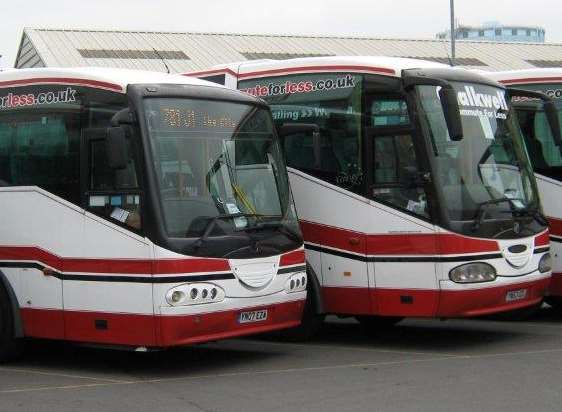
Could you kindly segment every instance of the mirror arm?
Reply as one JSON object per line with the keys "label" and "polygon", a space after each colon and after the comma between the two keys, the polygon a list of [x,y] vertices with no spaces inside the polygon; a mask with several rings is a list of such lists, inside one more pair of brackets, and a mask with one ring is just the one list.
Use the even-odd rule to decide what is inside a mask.
{"label": "mirror arm", "polygon": [[111,126],[114,127],[118,127],[124,124],[128,125],[132,125],[133,123],[133,114],[129,108],[124,108],[115,113],[112,117],[110,121]]}

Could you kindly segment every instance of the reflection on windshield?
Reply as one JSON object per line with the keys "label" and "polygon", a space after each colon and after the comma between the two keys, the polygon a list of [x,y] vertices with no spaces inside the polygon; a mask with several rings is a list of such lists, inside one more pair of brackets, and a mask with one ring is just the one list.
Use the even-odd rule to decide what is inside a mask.
{"label": "reflection on windshield", "polygon": [[[256,216],[263,220],[282,222],[296,227],[296,221],[285,170],[283,166],[277,141],[273,140],[272,123],[267,111],[254,107],[241,104],[182,99],[147,99],[146,108],[155,166],[159,182],[162,204],[167,231],[170,237],[201,237],[208,228],[213,230],[205,236],[220,236],[248,229],[256,223]],[[233,214],[231,219],[223,218]]]}
{"label": "reflection on windshield", "polygon": [[423,114],[423,125],[431,141],[434,167],[433,174],[436,185],[442,196],[444,209],[451,229],[475,235],[468,227],[475,228],[481,225],[466,225],[480,215],[485,205],[486,218],[500,220],[513,219],[513,211],[538,207],[536,191],[527,157],[524,150],[520,133],[509,112],[503,89],[477,84],[470,85],[459,83],[453,83],[458,97],[463,128],[463,140],[453,141],[449,138],[436,86],[421,86],[419,92]]}

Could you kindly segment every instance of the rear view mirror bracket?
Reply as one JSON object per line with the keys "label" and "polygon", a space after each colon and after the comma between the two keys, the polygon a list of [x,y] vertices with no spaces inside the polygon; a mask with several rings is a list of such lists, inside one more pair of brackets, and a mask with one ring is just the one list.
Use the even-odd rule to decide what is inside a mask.
{"label": "rear view mirror bracket", "polygon": [[440,87],[439,96],[449,136],[451,140],[456,141],[462,140],[463,134],[462,122],[456,92],[452,85],[447,81],[439,79],[421,76],[405,76],[403,79],[403,85],[405,89],[410,89],[416,86],[431,86]]}

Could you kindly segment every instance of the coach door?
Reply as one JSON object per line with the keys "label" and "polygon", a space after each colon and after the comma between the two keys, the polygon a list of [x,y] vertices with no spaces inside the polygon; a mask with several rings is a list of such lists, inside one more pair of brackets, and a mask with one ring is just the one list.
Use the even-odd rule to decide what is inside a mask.
{"label": "coach door", "polygon": [[370,283],[376,286],[375,300],[376,312],[381,315],[408,316],[406,315],[429,316],[435,312],[438,295],[438,287],[436,275],[436,263],[433,258],[436,249],[434,232],[435,228],[431,222],[427,195],[429,183],[427,171],[421,160],[424,147],[415,143],[416,134],[411,123],[405,98],[398,94],[389,94],[377,93],[369,96],[366,100],[366,120],[365,139],[367,161],[370,165],[367,179],[368,193],[370,198],[394,210],[385,219],[387,227],[369,242],[368,253],[375,255],[370,264],[369,272],[374,278]]}

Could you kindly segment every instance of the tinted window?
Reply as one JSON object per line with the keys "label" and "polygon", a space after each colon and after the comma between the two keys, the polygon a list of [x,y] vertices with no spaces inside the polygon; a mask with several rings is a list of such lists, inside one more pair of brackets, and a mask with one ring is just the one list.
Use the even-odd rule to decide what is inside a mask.
{"label": "tinted window", "polygon": [[288,123],[316,124],[320,132],[313,134],[294,134],[285,137],[283,144],[287,165],[348,190],[357,192],[362,191],[363,169],[361,154],[361,109],[362,77],[349,74],[326,73],[289,76],[240,82],[240,88],[245,91],[265,98],[272,107],[273,118],[278,127]]}
{"label": "tinted window", "polygon": [[0,90],[0,185],[15,186],[37,186],[64,199],[79,205],[81,201],[80,178],[80,156],[81,138],[83,129],[93,127],[107,127],[112,115],[126,104],[124,95],[100,90],[64,85],[22,87]]}

